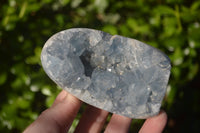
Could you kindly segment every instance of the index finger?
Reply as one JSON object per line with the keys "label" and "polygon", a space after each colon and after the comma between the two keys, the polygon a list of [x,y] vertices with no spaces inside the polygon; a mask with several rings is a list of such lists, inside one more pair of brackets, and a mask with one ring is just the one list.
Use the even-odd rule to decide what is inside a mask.
{"label": "index finger", "polygon": [[44,111],[37,119],[37,120],[32,123],[24,132],[25,133],[41,132],[46,133],[51,133],[49,132],[56,133],[60,133],[68,131],[79,109],[81,105],[81,101],[67,92],[63,90],[57,97],[52,107]]}

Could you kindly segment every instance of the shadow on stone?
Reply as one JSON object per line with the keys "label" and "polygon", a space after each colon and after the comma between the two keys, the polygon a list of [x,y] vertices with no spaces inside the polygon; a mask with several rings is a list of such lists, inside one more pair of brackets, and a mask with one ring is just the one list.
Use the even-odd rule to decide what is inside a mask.
{"label": "shadow on stone", "polygon": [[90,62],[91,58],[91,54],[93,53],[87,50],[85,50],[80,57],[82,64],[83,62],[84,67],[85,75],[89,77],[91,77],[92,73],[94,69],[94,68],[91,64]]}

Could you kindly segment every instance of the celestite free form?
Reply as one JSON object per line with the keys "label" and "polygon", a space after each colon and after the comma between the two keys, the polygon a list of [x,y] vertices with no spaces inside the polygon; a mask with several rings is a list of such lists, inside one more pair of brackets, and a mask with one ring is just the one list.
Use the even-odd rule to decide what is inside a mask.
{"label": "celestite free form", "polygon": [[148,45],[134,39],[124,37],[117,35],[113,36],[104,32],[96,30],[84,28],[75,28],[62,31],[52,36],[46,43],[42,51],[41,57],[43,68],[52,80],[61,87],[83,101],[87,103],[110,112],[133,118],[146,118],[155,115],[159,112],[162,100],[165,94],[171,67],[169,58],[164,54],[158,50]]}

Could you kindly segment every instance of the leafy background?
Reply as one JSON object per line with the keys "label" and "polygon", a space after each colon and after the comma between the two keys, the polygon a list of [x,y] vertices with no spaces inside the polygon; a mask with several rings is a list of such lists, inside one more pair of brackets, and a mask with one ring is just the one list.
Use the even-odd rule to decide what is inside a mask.
{"label": "leafy background", "polygon": [[[0,132],[6,133],[9,132],[20,132],[35,119],[45,109],[50,106],[61,89],[54,84],[47,76],[42,69],[40,59],[40,52],[46,40],[52,35],[62,30],[75,27],[87,27],[102,30],[113,34],[117,34],[137,39],[147,43],[162,50],[170,57],[172,65],[171,75],[166,95],[163,102],[163,109],[165,109],[168,115],[168,122],[164,132],[168,133],[175,132],[190,132],[195,133],[200,132],[200,83],[199,85],[200,76],[200,1],[196,0],[124,0],[122,1],[116,0],[27,0],[1,0],[0,3],[0,92]],[[144,120],[133,120],[130,132],[137,132]],[[74,122],[70,132],[72,132],[77,123],[80,116],[84,109],[84,105]]]}

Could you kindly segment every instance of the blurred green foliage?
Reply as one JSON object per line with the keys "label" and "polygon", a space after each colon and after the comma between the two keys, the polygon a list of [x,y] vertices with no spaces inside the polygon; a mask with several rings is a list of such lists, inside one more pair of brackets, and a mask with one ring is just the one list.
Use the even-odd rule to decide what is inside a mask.
{"label": "blurred green foliage", "polygon": [[[52,35],[62,30],[75,27],[87,27],[102,30],[114,34],[119,34],[125,36],[134,38],[147,43],[165,52],[171,58],[172,67],[170,81],[167,90],[166,96],[163,103],[163,107],[167,112],[169,117],[167,126],[164,132],[200,132],[199,125],[200,127],[200,84],[199,86],[200,75],[200,1],[196,0],[132,0],[125,0],[121,1],[115,0],[26,0],[1,0],[0,5],[0,58],[1,62],[0,69],[0,132],[20,132],[28,125],[37,118],[38,114],[51,105],[57,95],[61,89],[54,84],[47,76],[41,67],[40,58],[40,52],[46,40]],[[137,132],[142,123],[140,120],[134,120],[130,132]],[[81,111],[73,124],[72,128],[78,123],[78,119],[83,111]]]}

